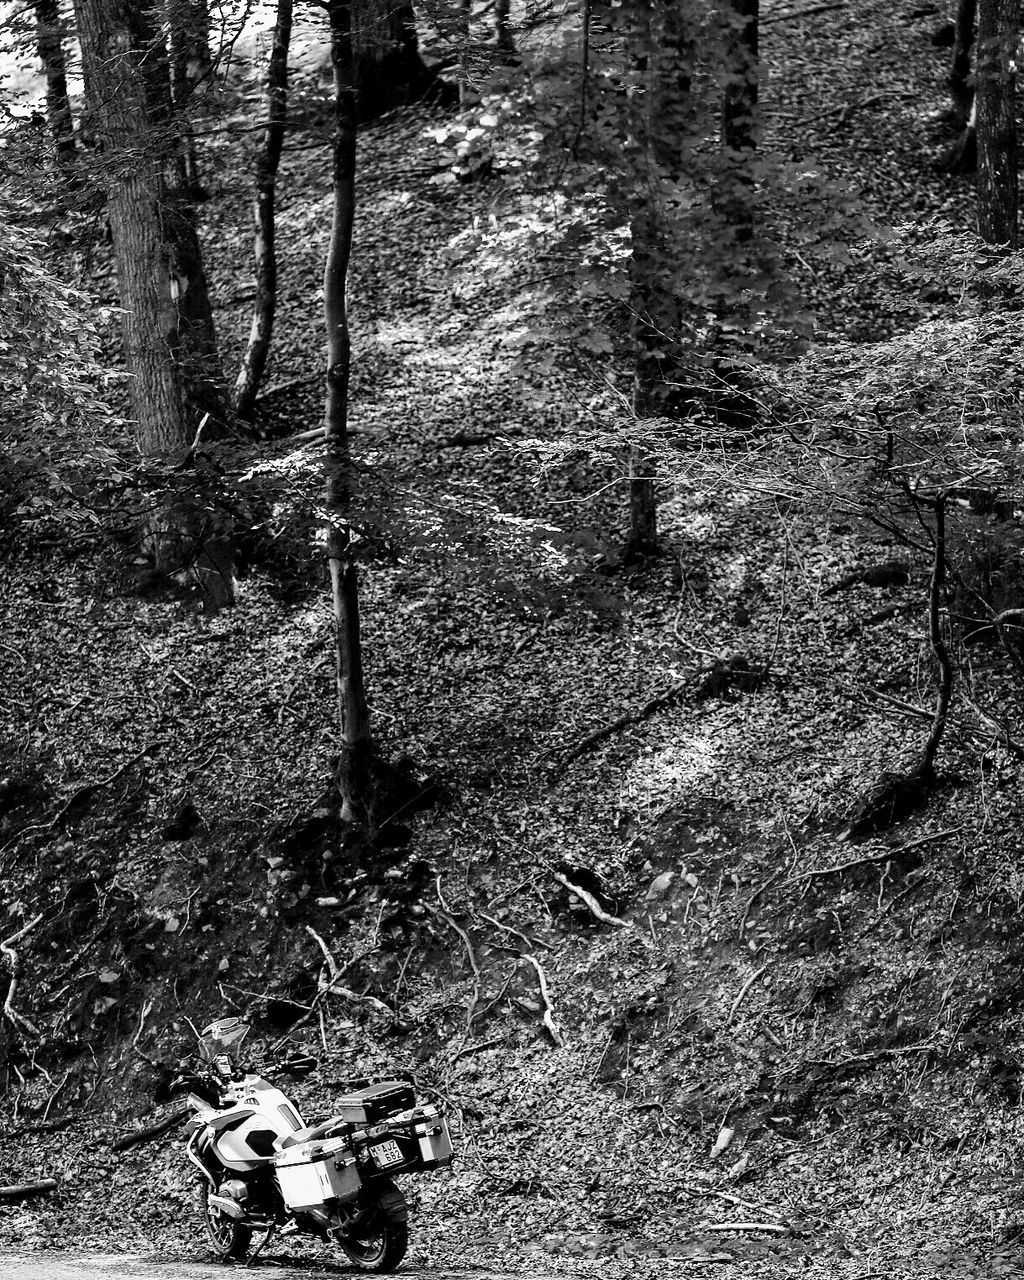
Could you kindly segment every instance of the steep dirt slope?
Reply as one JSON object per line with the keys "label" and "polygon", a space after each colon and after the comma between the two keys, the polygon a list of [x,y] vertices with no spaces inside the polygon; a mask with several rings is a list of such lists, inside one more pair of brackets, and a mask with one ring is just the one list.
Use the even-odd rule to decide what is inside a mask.
{"label": "steep dirt slope", "polygon": [[[4,566],[0,773],[7,776],[0,850],[12,932],[42,914],[23,942],[18,1006],[46,1029],[48,1044],[12,1078],[3,1144],[8,1181],[56,1170],[65,1185],[55,1199],[0,1209],[0,1239],[31,1248],[98,1244],[194,1257],[200,1250],[190,1182],[171,1141],[117,1155],[107,1139],[167,1109],[161,1068],[188,1045],[187,1017],[252,1007],[267,1050],[312,1000],[322,959],[313,929],[350,969],[350,985],[389,1003],[394,1016],[339,998],[294,1033],[325,1060],[301,1095],[310,1113],[330,1110],[331,1083],[354,1069],[412,1068],[424,1092],[451,1105],[462,1153],[452,1174],[408,1181],[418,1204],[412,1262],[524,1268],[644,1272],[697,1264],[750,1275],[1014,1274],[1016,1254],[1020,1011],[1016,763],[994,748],[983,768],[969,715],[957,712],[937,798],[919,821],[860,847],[836,842],[855,795],[920,736],[920,726],[871,691],[926,704],[932,681],[919,618],[922,583],[822,596],[851,567],[893,555],[860,530],[695,482],[666,507],[666,559],[612,574],[617,497],[586,473],[539,484],[518,454],[486,445],[490,432],[554,433],[578,420],[577,386],[531,372],[531,355],[508,336],[560,305],[546,269],[497,272],[459,250],[459,235],[504,209],[513,178],[464,187],[433,181],[447,166],[425,115],[412,111],[366,133],[356,272],[356,418],[371,469],[378,450],[399,461],[388,482],[477,516],[485,499],[509,512],[594,528],[594,557],[575,560],[571,580],[553,552],[529,543],[488,576],[453,561],[374,558],[364,580],[368,670],[383,747],[408,754],[436,783],[438,804],[414,820],[411,843],[366,866],[318,807],[332,756],[327,600],[297,569],[306,551],[282,536],[245,582],[239,609],[209,618],[187,600],[127,596],[107,553],[9,558]],[[930,17],[874,3],[765,27],[774,73],[767,104],[782,144],[840,154],[877,214],[961,207],[922,163],[942,68],[926,41]],[[315,297],[328,209],[317,152],[293,150],[286,161],[282,326],[271,382],[311,379],[321,355]],[[214,153],[219,185],[206,216],[226,344],[244,332],[247,178],[228,144]],[[909,324],[923,304],[879,317],[855,268],[817,284],[835,327]],[[273,396],[269,425],[301,433],[317,423],[314,382]],[[313,484],[315,447],[267,444],[296,493]],[[718,665],[737,653],[771,670],[762,683]],[[559,876],[597,894],[604,922],[566,888]],[[541,968],[559,1043],[542,1027]],[[542,570],[562,591],[522,598]],[[1012,705],[996,664],[985,690]]]}

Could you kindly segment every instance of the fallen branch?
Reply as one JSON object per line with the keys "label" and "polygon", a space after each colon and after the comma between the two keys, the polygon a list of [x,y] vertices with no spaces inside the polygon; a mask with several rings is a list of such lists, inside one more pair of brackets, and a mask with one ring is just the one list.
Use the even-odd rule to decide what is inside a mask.
{"label": "fallen branch", "polygon": [[460,926],[444,907],[448,906],[441,892],[440,875],[437,879],[436,888],[439,900],[443,905],[438,908],[428,906],[428,910],[446,923],[462,940],[474,977],[474,987],[472,997],[467,1008],[467,1027],[471,1029],[479,1002],[483,978],[471,940],[466,930]]}
{"label": "fallen branch", "polygon": [[829,868],[821,868],[802,873],[785,882],[787,886],[822,876],[834,874],[841,874],[862,865],[869,865],[896,859],[902,854],[922,845],[936,841],[960,832],[962,827],[945,829],[919,837],[897,848],[884,851],[848,861]]}
{"label": "fallen branch", "polygon": [[542,1019],[543,1024],[555,1045],[561,1048],[564,1044],[564,1040],[554,1021],[553,1010],[545,973],[541,965],[533,955],[528,954],[523,957],[535,970],[544,1007]]}
{"label": "fallen branch", "polygon": [[[270,386],[255,397],[257,403],[261,402],[295,389],[312,385],[320,381],[324,375],[320,372],[295,378]],[[318,428],[314,432],[304,433],[308,438],[313,434],[323,434],[323,428]]]}
{"label": "fallen branch", "polygon": [[727,1017],[725,1025],[728,1026],[731,1022],[744,998],[752,985],[770,966],[772,962],[770,961],[749,976],[740,989],[732,1004]]}
{"label": "fallen branch", "polygon": [[737,940],[742,943],[745,928],[749,914],[757,900],[775,883],[786,874],[787,867],[782,867],[758,887],[746,902],[738,927]]}
{"label": "fallen branch", "polygon": [[600,727],[584,737],[562,760],[553,770],[550,781],[554,781],[571,764],[608,738],[623,730],[643,722],[658,712],[674,705],[686,693],[687,685],[679,682],[663,693],[653,698],[636,710],[624,714],[608,724]]}
{"label": "fallen branch", "polygon": [[461,1059],[487,1050],[505,1042],[509,1038],[509,1034],[507,1033],[476,1044],[468,1046],[458,1051],[451,1060],[451,1065],[453,1065]]}
{"label": "fallen branch", "polygon": [[596,918],[603,923],[622,928],[632,928],[630,922],[606,912],[594,896],[586,890],[570,881],[562,874],[558,872],[553,872],[553,877],[571,893],[584,903]]}
{"label": "fallen branch", "polygon": [[716,1189],[684,1183],[683,1188],[686,1192],[697,1197],[704,1196],[709,1196],[720,1199],[739,1207],[747,1208],[756,1212],[768,1214],[774,1217],[785,1217],[784,1213],[761,1206],[745,1200],[731,1193]]}
{"label": "fallen branch", "polygon": [[37,1182],[0,1186],[0,1200],[12,1200],[32,1197],[50,1193],[58,1188],[58,1182],[54,1179],[44,1179]]}
{"label": "fallen branch", "polygon": [[711,1232],[748,1232],[757,1231],[783,1235],[791,1234],[791,1228],[786,1224],[753,1221],[749,1222],[725,1223],[712,1224],[708,1223],[700,1223],[700,1230]]}
{"label": "fallen branch", "polygon": [[1011,737],[1008,729],[1005,724],[985,711],[969,696],[961,691],[961,698],[968,705],[978,718],[992,733],[1001,744],[1012,754],[1020,758],[1024,758],[1024,748]]}
{"label": "fallen branch", "polygon": [[829,2],[816,4],[804,9],[778,14],[769,14],[760,18],[760,25],[762,26],[789,21],[795,21],[818,14],[831,11],[845,7],[846,0],[829,0]]}
{"label": "fallen branch", "polygon": [[43,914],[39,913],[31,921],[5,940],[0,943],[0,953],[6,962],[9,973],[9,983],[3,1007],[3,1015],[15,1030],[26,1031],[38,1039],[40,1032],[30,1020],[17,1012],[13,1003],[18,984],[20,965],[18,954],[13,948],[12,944],[27,935],[43,918]]}
{"label": "fallen branch", "polygon": [[187,1106],[176,1110],[159,1122],[139,1130],[132,1131],[117,1138],[111,1142],[110,1149],[115,1152],[121,1152],[150,1141],[155,1140],[180,1124],[189,1116],[190,1110]]}

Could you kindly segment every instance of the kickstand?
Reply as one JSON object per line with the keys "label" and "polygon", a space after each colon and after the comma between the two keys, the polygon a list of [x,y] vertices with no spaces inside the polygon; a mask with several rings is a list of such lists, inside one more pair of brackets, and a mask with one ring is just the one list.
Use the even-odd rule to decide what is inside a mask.
{"label": "kickstand", "polygon": [[246,1267],[250,1267],[254,1264],[270,1241],[275,1231],[275,1224],[272,1223],[268,1228],[263,1238],[250,1255],[246,1262]]}

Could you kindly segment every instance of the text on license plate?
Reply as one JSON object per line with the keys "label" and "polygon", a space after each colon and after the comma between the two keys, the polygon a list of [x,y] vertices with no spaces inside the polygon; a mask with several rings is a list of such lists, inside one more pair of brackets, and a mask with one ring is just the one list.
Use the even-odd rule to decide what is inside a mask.
{"label": "text on license plate", "polygon": [[386,1141],[371,1147],[371,1154],[380,1168],[386,1168],[404,1162],[404,1156],[398,1144],[393,1141]]}

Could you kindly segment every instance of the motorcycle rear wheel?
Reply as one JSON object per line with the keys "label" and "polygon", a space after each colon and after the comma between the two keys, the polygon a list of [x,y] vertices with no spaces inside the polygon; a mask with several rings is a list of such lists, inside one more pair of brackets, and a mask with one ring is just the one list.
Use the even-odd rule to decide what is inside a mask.
{"label": "motorcycle rear wheel", "polygon": [[359,1227],[350,1235],[335,1234],[334,1239],[347,1258],[361,1270],[369,1272],[388,1273],[397,1269],[404,1257],[408,1246],[408,1224],[404,1199],[393,1183],[389,1182],[385,1186],[381,1204],[367,1223]]}
{"label": "motorcycle rear wheel", "polygon": [[204,1178],[199,1189],[201,1210],[209,1239],[219,1258],[224,1261],[241,1261],[248,1255],[253,1233],[251,1228],[240,1224],[209,1204],[209,1197],[214,1188]]}

